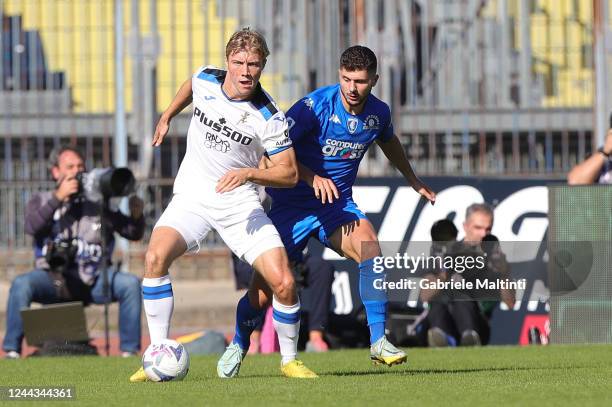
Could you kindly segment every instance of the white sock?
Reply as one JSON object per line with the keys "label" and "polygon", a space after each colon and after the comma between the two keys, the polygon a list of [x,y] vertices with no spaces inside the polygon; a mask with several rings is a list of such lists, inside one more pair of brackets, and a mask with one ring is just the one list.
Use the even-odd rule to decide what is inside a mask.
{"label": "white sock", "polygon": [[274,327],[277,333],[279,342],[283,365],[296,359],[300,325],[300,306],[299,299],[296,304],[289,306],[281,304],[274,296],[273,301],[273,321]]}
{"label": "white sock", "polygon": [[168,338],[169,333],[170,321],[173,310],[174,301],[170,276],[167,275],[160,278],[144,278],[142,284],[143,298],[144,308],[147,320],[150,336],[151,343],[155,343]]}

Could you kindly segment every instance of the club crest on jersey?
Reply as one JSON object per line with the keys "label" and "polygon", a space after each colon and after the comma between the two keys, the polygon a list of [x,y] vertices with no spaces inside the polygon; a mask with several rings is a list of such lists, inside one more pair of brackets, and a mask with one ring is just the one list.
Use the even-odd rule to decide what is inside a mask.
{"label": "club crest on jersey", "polygon": [[378,130],[380,125],[380,122],[378,116],[374,115],[368,115],[365,120],[364,123],[363,129],[366,130]]}
{"label": "club crest on jersey", "polygon": [[250,114],[249,112],[244,112],[239,121],[238,120],[238,124],[242,124],[246,123],[246,121]]}
{"label": "club crest on jersey", "polygon": [[352,134],[356,131],[358,124],[358,119],[354,118],[350,117],[352,118],[348,118],[347,123],[347,127],[349,131],[350,134]]}

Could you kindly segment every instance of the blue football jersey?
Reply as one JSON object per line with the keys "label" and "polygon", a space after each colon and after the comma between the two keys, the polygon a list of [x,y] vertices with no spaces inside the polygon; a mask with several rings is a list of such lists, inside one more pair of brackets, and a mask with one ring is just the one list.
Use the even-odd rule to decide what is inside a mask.
{"label": "blue football jersey", "polygon": [[[366,101],[364,109],[359,115],[353,115],[346,111],[342,103],[339,84],[317,89],[294,104],[286,114],[289,126],[289,134],[293,144],[297,160],[318,175],[333,180],[338,189],[341,199],[351,199],[352,189],[360,162],[370,145],[377,139],[387,141],[394,135],[389,106],[370,93]],[[321,205],[314,195],[313,189],[304,182],[300,180],[295,188],[287,189],[278,189],[268,188],[268,192],[275,201],[311,207]]]}

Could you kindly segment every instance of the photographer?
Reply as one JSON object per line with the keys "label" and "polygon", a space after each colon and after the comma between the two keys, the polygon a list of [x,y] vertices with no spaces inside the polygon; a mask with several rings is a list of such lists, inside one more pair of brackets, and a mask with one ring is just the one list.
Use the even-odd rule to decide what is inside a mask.
{"label": "photographer", "polygon": [[[511,308],[514,306],[515,294],[513,290],[505,289],[496,290],[484,289],[462,289],[455,288],[444,290],[422,290],[421,299],[430,303],[427,318],[429,328],[427,334],[428,345],[432,347],[447,346],[471,346],[487,344],[490,336],[489,318],[494,307],[502,301]],[[444,252],[457,259],[469,257],[486,259],[484,268],[473,267],[462,270],[436,270],[424,277],[431,281],[451,281],[459,283],[463,280],[474,283],[478,279],[505,280],[510,277],[508,264],[496,238],[490,234],[493,224],[493,211],[487,204],[472,204],[467,208],[464,226],[465,237],[463,241],[453,243],[457,235],[456,227],[453,233],[446,233],[445,246],[448,250]],[[438,221],[432,228],[432,239],[440,245],[440,241],[435,228],[440,226]]]}
{"label": "photographer", "polygon": [[[77,149],[64,146],[53,151],[50,156],[50,169],[57,186],[54,190],[35,194],[27,204],[25,215],[25,232],[32,236],[35,255],[35,270],[17,277],[12,283],[8,297],[6,331],[3,346],[7,358],[19,358],[24,334],[20,310],[29,307],[32,301],[47,304],[78,300],[85,304],[94,303],[98,304],[105,303],[104,283],[101,273],[102,267],[102,237],[106,246],[106,265],[110,267],[110,259],[114,244],[114,231],[130,240],[140,240],[144,232],[143,201],[133,195],[129,202],[131,217],[108,210],[104,213],[106,236],[101,237],[100,203],[87,199],[81,192],[80,174],[85,170],[83,157]],[[109,268],[108,273],[110,300],[119,302],[120,349],[125,357],[134,354],[140,350],[141,291],[139,279],[133,275]]]}
{"label": "photographer", "polygon": [[588,158],[582,162],[575,165],[567,175],[567,180],[569,185],[588,185],[597,183],[602,184],[612,184],[612,128],[607,133],[603,146]]}

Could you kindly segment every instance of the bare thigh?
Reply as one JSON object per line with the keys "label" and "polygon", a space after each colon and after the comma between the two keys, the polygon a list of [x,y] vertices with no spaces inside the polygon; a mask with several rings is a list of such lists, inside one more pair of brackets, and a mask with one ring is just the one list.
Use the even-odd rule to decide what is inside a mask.
{"label": "bare thigh", "polygon": [[353,260],[359,263],[369,259],[380,255],[380,248],[375,230],[370,222],[366,219],[360,219],[341,226],[335,230],[329,240],[333,248],[344,256]]}

